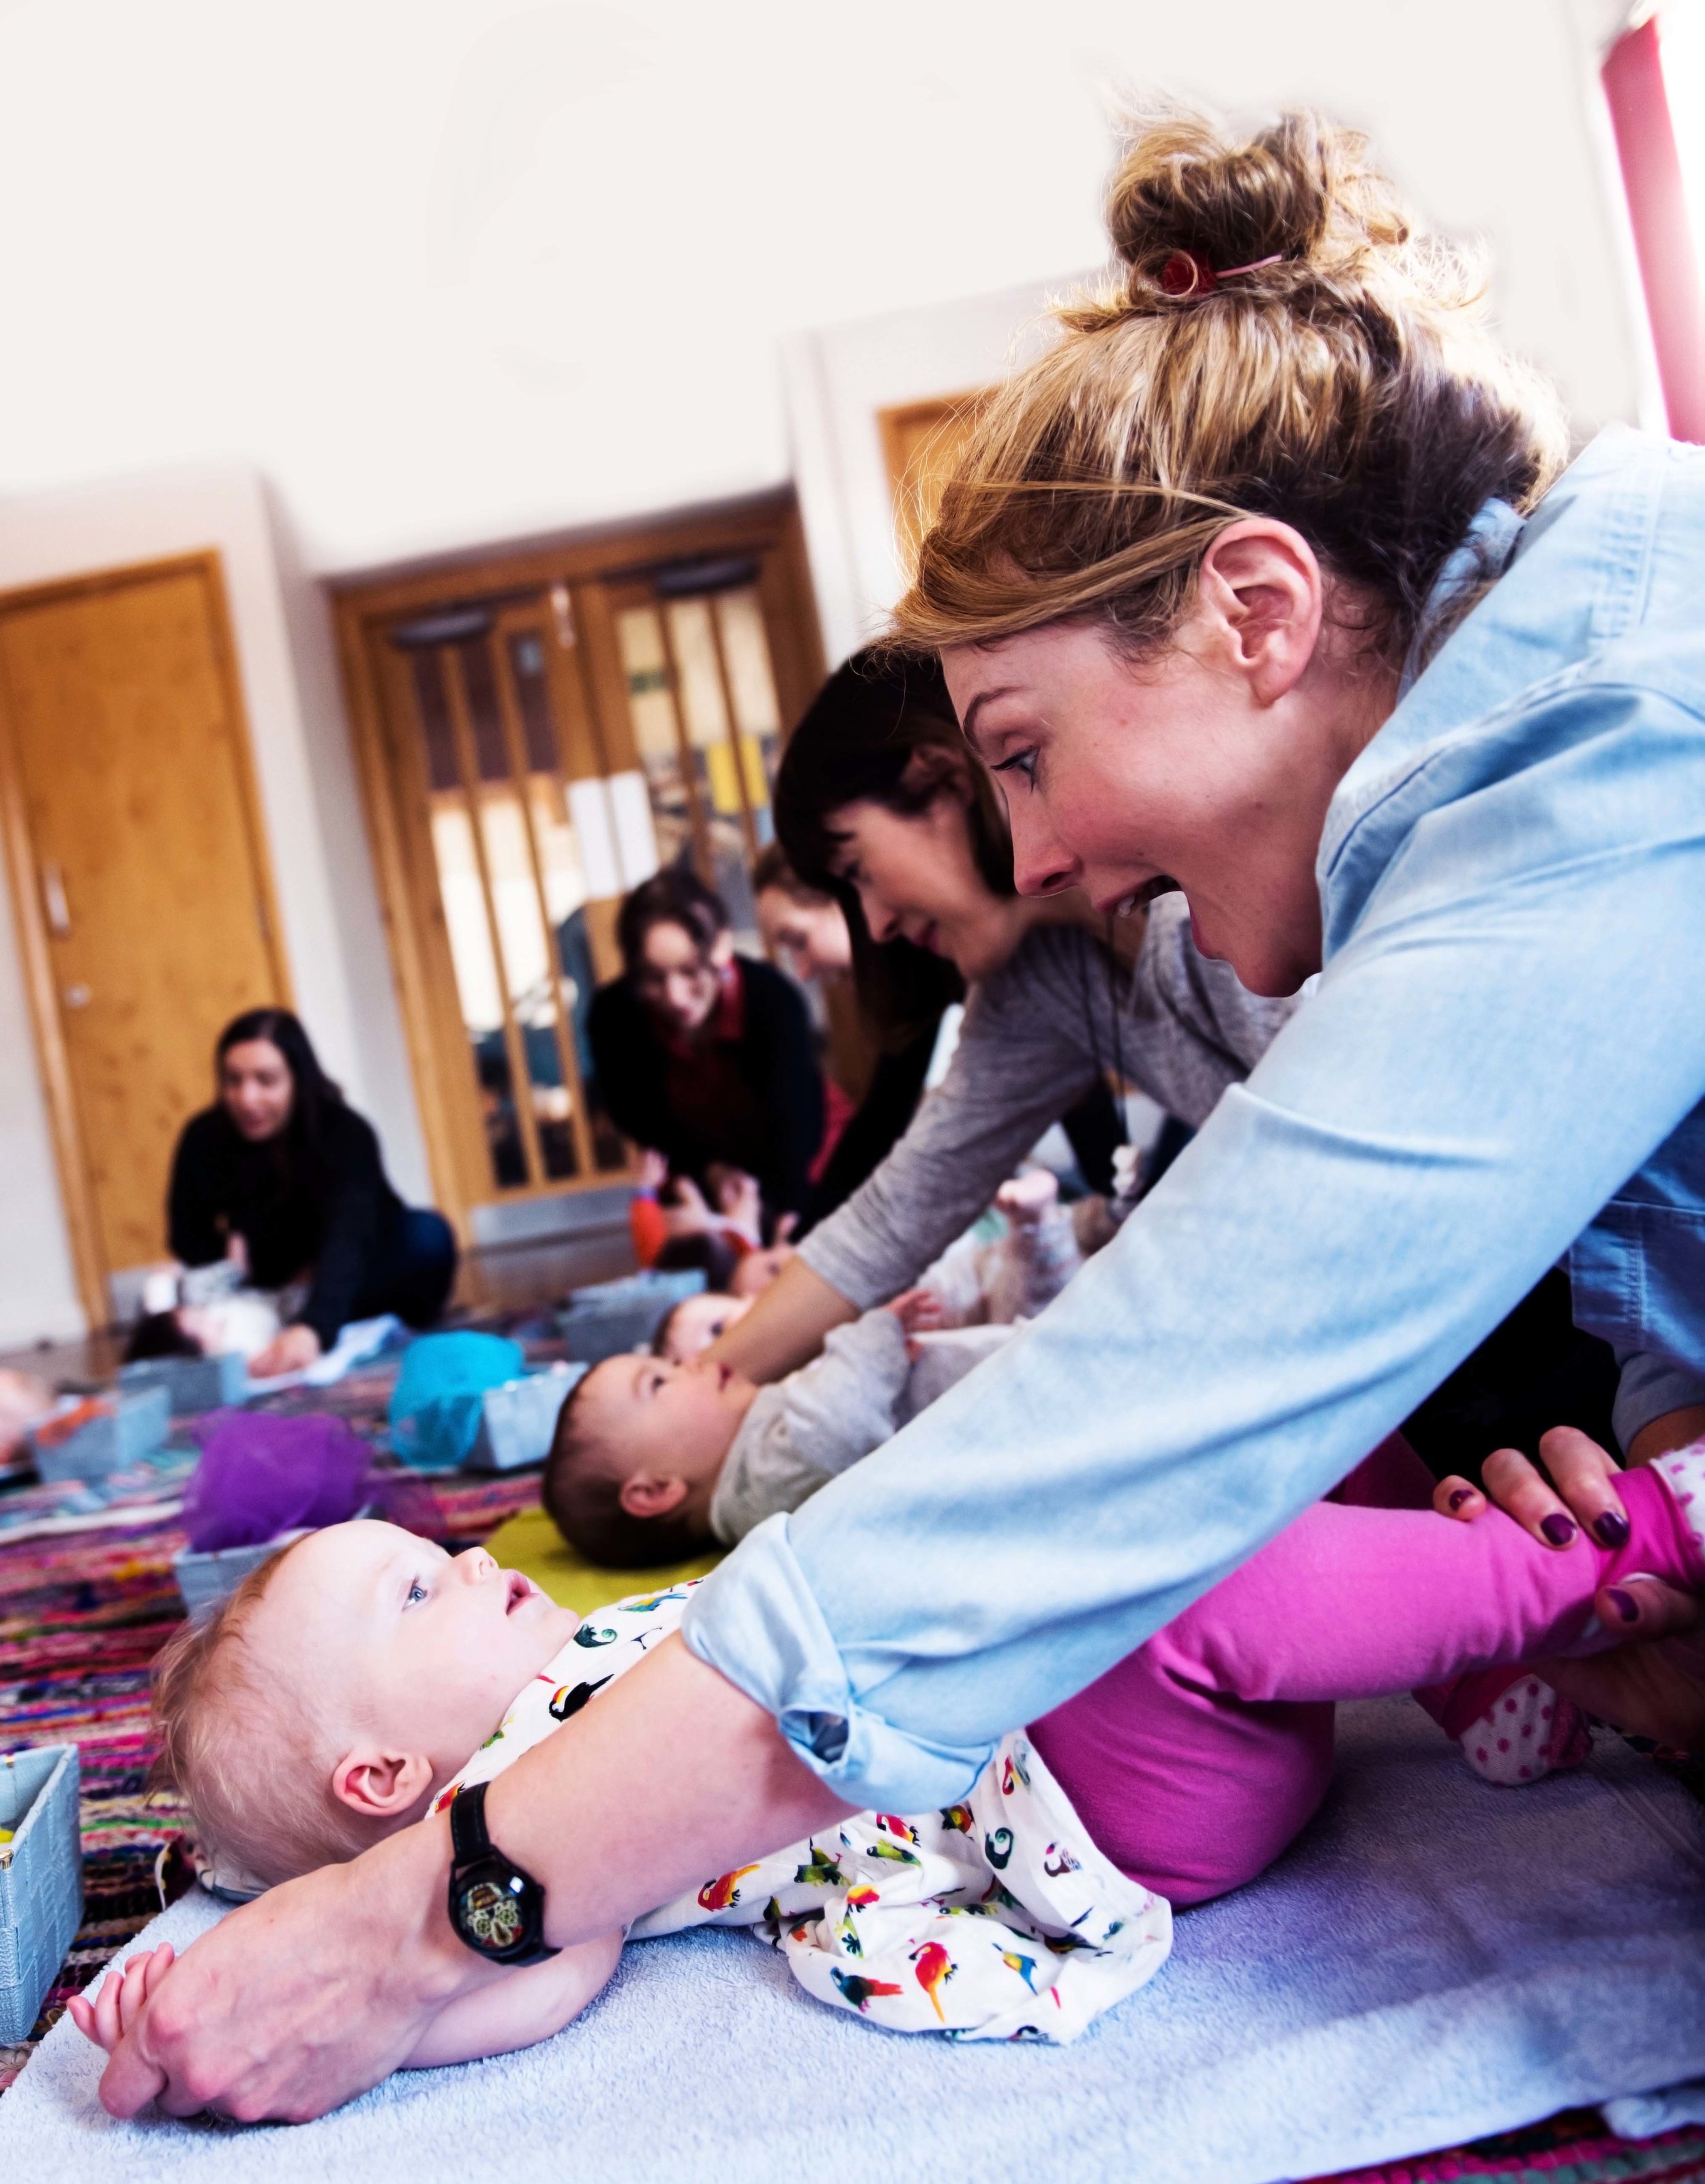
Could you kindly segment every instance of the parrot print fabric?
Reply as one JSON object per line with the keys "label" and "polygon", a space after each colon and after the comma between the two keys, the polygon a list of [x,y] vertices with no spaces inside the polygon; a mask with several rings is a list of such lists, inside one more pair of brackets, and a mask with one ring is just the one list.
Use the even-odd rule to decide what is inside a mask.
{"label": "parrot print fabric", "polygon": [[[1172,1914],[1167,1901],[1123,1875],[1096,1847],[1022,1731],[1008,1734],[963,1802],[919,1816],[864,1812],[800,1843],[708,1880],[634,1923],[629,1938],[645,1939],[705,1925],[747,1927],[783,1953],[799,1983],[818,1999],[891,2031],[939,2032],[956,2039],[1073,2041],[1102,2012],[1152,1978],[1171,1949]],[[675,1630],[698,1580],[597,1610],[509,1709],[499,1728],[434,1802],[442,1810],[460,1789],[491,1778],[571,1716]]]}

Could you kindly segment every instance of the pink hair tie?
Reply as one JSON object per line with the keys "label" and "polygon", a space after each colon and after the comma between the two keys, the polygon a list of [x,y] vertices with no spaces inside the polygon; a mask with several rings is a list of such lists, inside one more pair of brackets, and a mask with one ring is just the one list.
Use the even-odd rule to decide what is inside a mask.
{"label": "pink hair tie", "polygon": [[1181,300],[1213,291],[1222,281],[1279,263],[1284,254],[1278,252],[1249,264],[1215,271],[1199,254],[1180,249],[1171,254],[1160,271],[1159,286],[1164,294]]}

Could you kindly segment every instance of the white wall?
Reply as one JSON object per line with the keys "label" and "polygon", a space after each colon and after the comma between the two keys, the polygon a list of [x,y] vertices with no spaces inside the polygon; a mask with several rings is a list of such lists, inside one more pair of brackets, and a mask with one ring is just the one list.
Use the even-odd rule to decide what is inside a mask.
{"label": "white wall", "polygon": [[[221,556],[286,951],[297,1003],[331,1072],[380,1130],[392,1175],[406,1196],[427,1196],[426,1166],[338,694],[326,610],[319,591],[281,562],[265,496],[254,473],[234,467],[170,474],[0,503],[0,592],[81,571],[216,547]],[[81,1331],[82,1324],[9,905],[0,909],[0,1345]]]}
{"label": "white wall", "polygon": [[1236,105],[1307,98],[1365,126],[1429,216],[1492,238],[1500,311],[1513,341],[1557,371],[1585,421],[1632,410],[1637,366],[1585,111],[1585,70],[1569,0],[861,0],[858,6],[752,0],[293,0],[290,7],[186,0],[0,0],[0,281],[8,331],[0,351],[0,494],[235,454],[276,484],[315,570],[340,570],[756,488],[788,473],[776,347],[783,334],[1017,287],[1100,260],[1099,197],[1111,153],[1108,100],[1121,86],[1166,85]]}

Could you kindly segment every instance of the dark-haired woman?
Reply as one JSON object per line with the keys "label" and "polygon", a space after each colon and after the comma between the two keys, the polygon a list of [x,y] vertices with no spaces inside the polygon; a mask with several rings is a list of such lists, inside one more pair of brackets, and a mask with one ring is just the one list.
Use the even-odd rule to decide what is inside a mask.
{"label": "dark-haired woman", "polygon": [[1109,1100],[1105,1078],[1113,1069],[1190,1128],[1203,1123],[1227,1087],[1246,1076],[1291,1011],[1291,1002],[1259,1000],[1194,949],[1184,905],[1175,898],[1120,924],[1095,916],[1084,899],[1028,900],[1014,892],[1007,823],[985,773],[967,755],[939,670],[931,662],[891,666],[861,654],[831,677],[791,737],[776,788],[777,828],[794,872],[841,906],[861,999],[880,1028],[901,1038],[920,1019],[933,1022],[949,993],[972,989],[957,1048],[945,1078],[863,1185],[816,1226],[758,1306],[724,1337],[717,1355],[760,1379],[783,1373],[815,1352],[827,1329],[904,1289],[973,1220],[1050,1124],[1072,1117],[1078,1153]]}
{"label": "dark-haired woman", "polygon": [[239,1252],[253,1284],[278,1290],[306,1279],[308,1293],[295,1318],[248,1366],[256,1379],[304,1369],[334,1345],[344,1323],[390,1312],[418,1327],[436,1318],[449,1293],[457,1261],[454,1234],[438,1212],[406,1207],[386,1177],[376,1135],[326,1076],[300,1021],[288,1010],[265,1008],[248,1011],[226,1026],[215,1050],[218,1100],[186,1124],[175,1154],[168,1206],[170,1249],[187,1267],[207,1265]]}
{"label": "dark-haired woman", "polygon": [[805,1209],[810,1190],[810,1171],[824,1135],[824,1096],[805,1005],[794,985],[772,965],[737,954],[722,900],[689,872],[673,866],[655,875],[624,900],[616,926],[625,974],[597,990],[588,1022],[590,1042],[607,1112],[626,1136],[664,1156],[672,1174],[692,1179],[712,1205],[718,1203],[717,1169],[739,1170],[757,1179],[767,1224]]}
{"label": "dark-haired woman", "polygon": [[[868,1009],[861,1010],[867,1032],[874,1033],[875,1057],[862,1097],[836,1135],[829,1155],[816,1171],[810,1201],[797,1233],[802,1235],[843,1204],[863,1184],[908,1128],[921,1099],[946,1008],[961,996],[960,981],[944,963],[939,992],[919,995],[917,1007],[902,1025],[876,1025]],[[760,925],[770,951],[800,980],[838,983],[853,974],[852,939],[845,913],[836,896],[800,878],[778,842],[771,844],[753,870],[753,893]]]}

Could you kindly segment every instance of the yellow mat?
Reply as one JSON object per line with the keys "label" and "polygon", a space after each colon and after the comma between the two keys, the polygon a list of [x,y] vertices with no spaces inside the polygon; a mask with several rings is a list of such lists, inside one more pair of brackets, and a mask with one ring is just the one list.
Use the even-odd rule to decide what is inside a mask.
{"label": "yellow mat", "polygon": [[535,1507],[509,1518],[485,1543],[500,1565],[521,1570],[559,1603],[583,1615],[629,1595],[664,1591],[679,1581],[706,1574],[722,1557],[720,1549],[687,1561],[629,1572],[610,1569],[589,1562],[566,1541],[543,1508]]}

